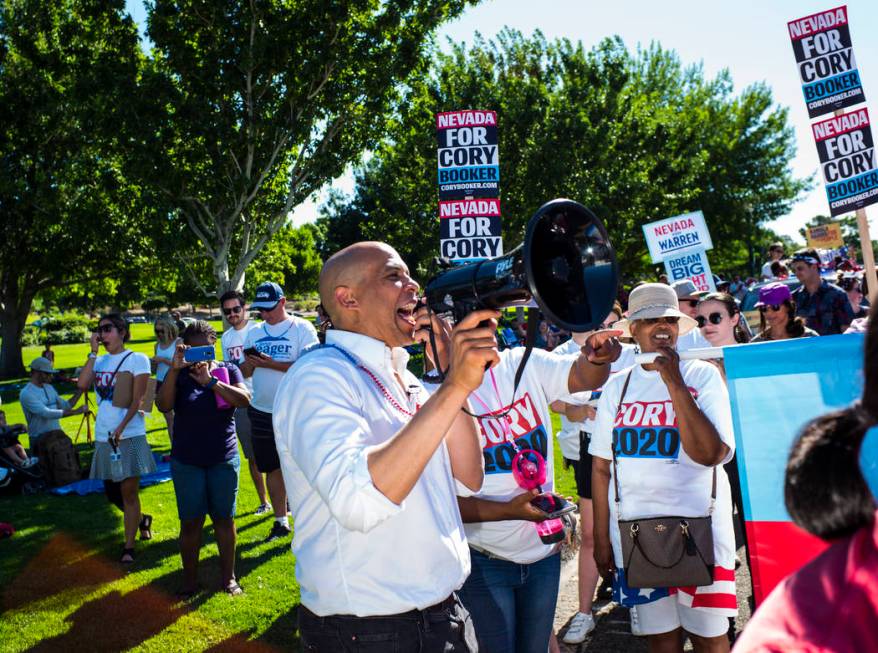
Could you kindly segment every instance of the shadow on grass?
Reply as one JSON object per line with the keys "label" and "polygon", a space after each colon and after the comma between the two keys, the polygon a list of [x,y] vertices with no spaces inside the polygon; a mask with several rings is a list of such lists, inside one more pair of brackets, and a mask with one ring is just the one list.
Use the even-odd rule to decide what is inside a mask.
{"label": "shadow on grass", "polygon": [[121,579],[124,575],[122,570],[107,563],[105,556],[99,552],[90,553],[66,533],[58,533],[51,538],[46,546],[32,559],[3,593],[1,604],[5,610],[14,610],[34,602],[43,600],[61,592],[76,588],[83,588],[105,584]]}
{"label": "shadow on grass", "polygon": [[[184,603],[174,596],[182,584],[182,571],[179,567],[124,595],[116,590],[83,604],[65,619],[71,626],[63,634],[43,640],[28,650],[37,653],[59,651],[128,650],[157,635],[172,625],[185,614],[196,611],[220,589],[219,556],[215,554],[201,560],[199,566],[199,582],[204,590]],[[122,579],[125,569],[99,552],[89,554],[69,536],[59,532],[29,564],[3,596],[4,609],[17,609],[62,591],[99,585]],[[225,640],[207,650],[218,652],[244,651],[258,653],[281,650],[266,642],[275,641],[284,642],[284,650],[299,650],[296,628],[297,613],[295,608],[290,612],[282,614],[258,640],[249,640],[246,633],[232,634]],[[136,571],[159,563],[170,555],[178,555],[176,539],[145,545],[130,569]],[[244,578],[272,558],[284,552],[283,548],[269,547],[258,556],[238,561],[238,577]],[[47,567],[53,570],[51,574],[45,574]]]}
{"label": "shadow on grass", "polygon": [[72,624],[68,631],[55,637],[45,639],[29,650],[35,652],[68,651],[91,651],[95,650],[118,651],[129,649],[156,635],[174,623],[193,608],[188,605],[178,603],[151,583],[138,588],[122,596],[120,592],[115,591],[83,604],[65,620]]}

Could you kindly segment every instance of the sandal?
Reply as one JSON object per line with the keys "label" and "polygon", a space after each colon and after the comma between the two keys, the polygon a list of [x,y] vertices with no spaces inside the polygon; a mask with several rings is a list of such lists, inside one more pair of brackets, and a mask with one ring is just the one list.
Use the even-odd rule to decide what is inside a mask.
{"label": "sandal", "polygon": [[229,584],[225,586],[224,590],[228,595],[232,596],[236,596],[240,595],[244,593],[243,588],[233,579]]}
{"label": "sandal", "polygon": [[120,562],[124,564],[130,564],[134,562],[134,548],[123,548],[122,554],[120,558]]}
{"label": "sandal", "polygon": [[151,525],[152,523],[152,516],[148,514],[143,514],[139,525],[140,535],[140,540],[148,540],[152,539]]}

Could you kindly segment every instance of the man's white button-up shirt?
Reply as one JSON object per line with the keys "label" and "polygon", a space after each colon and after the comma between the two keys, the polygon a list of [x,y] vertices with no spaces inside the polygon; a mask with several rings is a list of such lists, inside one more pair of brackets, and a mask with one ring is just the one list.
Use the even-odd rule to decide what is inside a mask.
{"label": "man's white button-up shirt", "polygon": [[[276,442],[294,523],[293,549],[303,605],[319,616],[346,614],[360,616],[390,615],[435,605],[461,586],[470,572],[469,552],[459,512],[448,452],[444,442],[438,447],[412,490],[400,506],[392,502],[373,485],[366,462],[369,452],[395,435],[411,419],[384,395],[390,393],[400,408],[413,413],[429,396],[417,379],[406,368],[408,355],[403,348],[390,349],[381,341],[356,333],[332,329],[327,332],[327,346],[312,351],[299,359],[282,380],[274,404],[274,425]],[[393,374],[397,372],[409,392],[403,391]],[[381,384],[376,383],[358,364],[368,369]],[[356,364],[336,348],[340,348],[355,358]]]}

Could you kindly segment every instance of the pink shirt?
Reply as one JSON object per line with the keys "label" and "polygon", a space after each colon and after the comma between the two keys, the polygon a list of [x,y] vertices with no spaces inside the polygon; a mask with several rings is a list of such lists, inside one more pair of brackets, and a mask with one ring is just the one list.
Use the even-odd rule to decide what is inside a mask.
{"label": "pink shirt", "polygon": [[860,653],[878,652],[878,511],[873,525],[862,528],[852,536],[839,541],[776,587],[755,614],[734,646],[735,653],[749,652]]}

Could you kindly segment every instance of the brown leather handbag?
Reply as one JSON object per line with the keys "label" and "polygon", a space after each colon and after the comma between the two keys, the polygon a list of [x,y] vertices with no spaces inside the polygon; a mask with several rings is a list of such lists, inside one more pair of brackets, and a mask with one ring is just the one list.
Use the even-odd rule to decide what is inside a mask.
{"label": "brown leather handbag", "polygon": [[[705,586],[713,583],[714,551],[712,528],[712,514],[715,506],[717,474],[715,465],[713,471],[710,507],[707,516],[699,517],[668,516],[621,520],[621,502],[616,453],[617,442],[613,442],[612,449],[613,453],[615,500],[626,581],[631,588],[651,588]],[[617,416],[622,405],[630,379],[630,372],[624,384],[617,411]]]}

